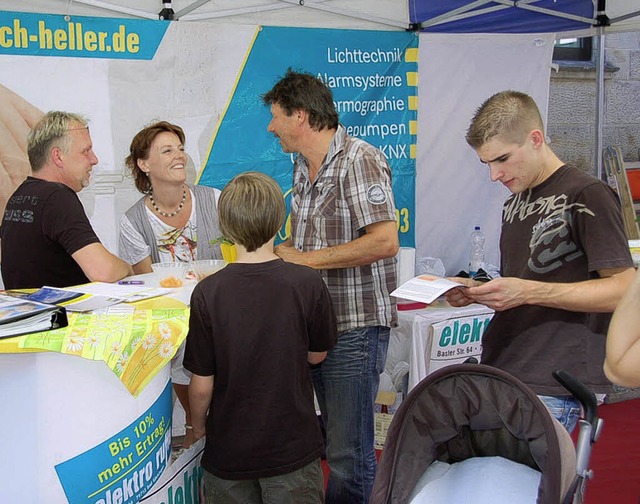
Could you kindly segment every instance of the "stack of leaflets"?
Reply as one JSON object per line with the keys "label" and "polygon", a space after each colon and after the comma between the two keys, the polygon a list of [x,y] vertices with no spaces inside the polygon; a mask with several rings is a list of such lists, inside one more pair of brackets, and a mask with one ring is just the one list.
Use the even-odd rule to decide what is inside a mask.
{"label": "stack of leaflets", "polygon": [[165,295],[174,292],[176,289],[145,286],[144,281],[130,283],[125,281],[116,283],[95,282],[79,286],[71,287],[69,289],[89,295],[113,298],[118,298],[121,302],[130,303]]}
{"label": "stack of leaflets", "polygon": [[64,306],[66,310],[74,312],[86,312],[101,309],[123,301],[122,297],[96,295],[83,293],[83,292],[45,286],[22,298],[43,303],[56,304]]}
{"label": "stack of leaflets", "polygon": [[119,303],[130,303],[163,295],[171,291],[171,289],[151,288],[97,282],[89,284],[67,288],[58,288],[45,286],[23,298],[44,303],[63,305],[68,312],[93,312],[104,309]]}
{"label": "stack of leaflets", "polygon": [[[131,303],[164,295],[172,291],[172,289],[152,287],[144,287],[143,281],[132,285],[124,285],[96,282],[68,288],[61,288],[45,286],[33,292],[20,290],[0,291],[0,338],[10,337],[64,327],[68,326],[67,312],[93,312],[100,313],[122,303]],[[122,310],[129,311],[133,309],[131,305],[123,305]]]}
{"label": "stack of leaflets", "polygon": [[54,329],[68,326],[67,318],[65,308],[58,306],[35,301],[22,297],[16,297],[4,294],[0,294],[0,338],[4,338]]}

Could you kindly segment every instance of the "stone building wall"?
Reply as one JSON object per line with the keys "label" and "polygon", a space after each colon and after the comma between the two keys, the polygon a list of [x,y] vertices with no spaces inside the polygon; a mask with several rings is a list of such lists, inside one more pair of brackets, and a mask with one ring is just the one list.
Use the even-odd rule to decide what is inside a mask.
{"label": "stone building wall", "polygon": [[[560,71],[551,70],[547,133],[551,141],[551,146],[561,159],[593,173],[594,167],[594,155],[596,107],[596,73],[594,64],[585,62],[568,65],[560,62]],[[607,34],[605,38],[605,56],[606,64],[604,94],[603,146],[621,146],[625,161],[638,161],[640,145],[640,32],[619,34]]]}

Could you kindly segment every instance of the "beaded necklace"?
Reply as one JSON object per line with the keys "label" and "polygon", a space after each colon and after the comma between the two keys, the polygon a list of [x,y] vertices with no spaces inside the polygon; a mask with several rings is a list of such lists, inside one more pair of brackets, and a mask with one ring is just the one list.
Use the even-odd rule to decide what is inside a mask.
{"label": "beaded necklace", "polygon": [[177,208],[174,212],[168,213],[161,211],[154,201],[153,193],[153,189],[151,187],[149,190],[149,196],[151,205],[156,212],[160,215],[164,217],[169,218],[173,217],[181,211],[185,204],[187,195],[186,188],[183,188],[183,195],[180,203]]}

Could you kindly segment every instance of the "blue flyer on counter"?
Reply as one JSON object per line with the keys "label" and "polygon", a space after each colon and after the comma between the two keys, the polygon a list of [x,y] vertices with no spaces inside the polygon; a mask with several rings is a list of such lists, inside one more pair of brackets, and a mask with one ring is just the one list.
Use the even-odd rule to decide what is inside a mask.
{"label": "blue flyer on counter", "polygon": [[83,295],[83,293],[45,286],[24,298],[34,301],[50,304],[57,304],[75,299]]}

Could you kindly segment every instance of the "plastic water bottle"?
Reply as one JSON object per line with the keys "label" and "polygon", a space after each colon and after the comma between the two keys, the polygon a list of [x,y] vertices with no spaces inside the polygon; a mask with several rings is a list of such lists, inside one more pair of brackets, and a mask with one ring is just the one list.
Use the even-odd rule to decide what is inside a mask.
{"label": "plastic water bottle", "polygon": [[476,275],[479,269],[484,267],[484,249],[485,237],[480,228],[480,226],[475,226],[474,230],[471,234],[471,249],[469,265],[469,274],[471,278]]}

